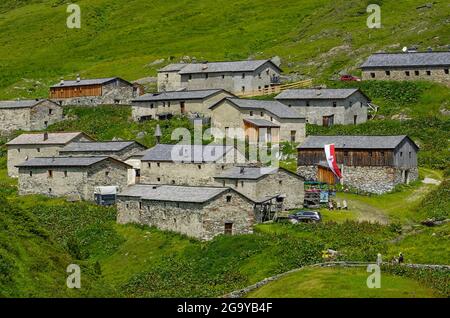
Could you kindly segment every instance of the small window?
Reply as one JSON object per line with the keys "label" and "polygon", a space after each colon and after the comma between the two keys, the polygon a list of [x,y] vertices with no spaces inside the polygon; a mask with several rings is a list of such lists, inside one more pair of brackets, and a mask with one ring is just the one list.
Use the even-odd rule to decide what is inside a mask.
{"label": "small window", "polygon": [[427,76],[431,76],[431,71],[426,71]]}
{"label": "small window", "polygon": [[260,114],[261,117],[264,117],[264,113],[262,111]]}
{"label": "small window", "polygon": [[169,100],[168,105],[169,108],[171,106],[171,102]]}
{"label": "small window", "polygon": [[225,79],[225,75],[222,75],[222,79]]}
{"label": "small window", "polygon": [[171,184],[174,185],[175,185],[175,180],[171,180]]}
{"label": "small window", "polygon": [[157,163],[157,167],[160,167],[160,163],[158,161]]}
{"label": "small window", "polygon": [[408,76],[410,76],[410,72],[409,71],[405,71],[405,75]]}
{"label": "small window", "polygon": [[241,181],[241,187],[244,187],[244,181]]}
{"label": "small window", "polygon": [[227,203],[231,202],[232,196],[231,195],[227,195],[226,198],[226,202],[229,202]]}
{"label": "small window", "polygon": [[44,121],[45,128],[46,127],[48,127],[48,121]]}
{"label": "small window", "polygon": [[412,157],[412,152],[409,152],[409,159],[413,158]]}
{"label": "small window", "polygon": [[110,173],[109,171],[106,171],[105,174],[106,177],[108,177]]}
{"label": "small window", "polygon": [[273,117],[270,117],[270,121],[273,121]]}
{"label": "small window", "polygon": [[165,75],[166,79],[170,78],[169,77],[169,74],[167,72]]}
{"label": "small window", "polygon": [[52,115],[53,111],[53,109],[49,109],[48,111],[49,115]]}
{"label": "small window", "polygon": [[403,155],[403,152],[400,152],[400,157],[404,156]]}
{"label": "small window", "polygon": [[161,180],[161,178],[157,178],[157,181],[160,182]]}
{"label": "small window", "polygon": [[29,174],[29,176],[32,177],[33,175],[33,173],[30,169]]}
{"label": "small window", "polygon": [[40,154],[41,149],[39,148],[37,148],[37,152],[39,152]]}
{"label": "small window", "polygon": [[68,172],[66,171],[64,171],[64,177],[67,177],[68,176]]}
{"label": "small window", "polygon": [[388,76],[390,76],[390,71],[385,71],[385,75]]}
{"label": "small window", "polygon": [[188,78],[190,79],[188,80],[192,80],[192,75],[190,73]]}
{"label": "small window", "polygon": [[198,169],[201,170],[202,166],[200,165],[198,165]]}
{"label": "small window", "polygon": [[[352,102],[350,100],[349,102],[349,107],[353,106],[352,105]],[[362,106],[362,103],[361,104]]]}
{"label": "small window", "polygon": [[205,75],[205,79],[208,79],[209,78],[209,74],[207,72]]}
{"label": "small window", "polygon": [[250,116],[253,116],[253,111],[250,111]]}
{"label": "small window", "polygon": [[148,168],[151,168],[151,163],[149,161],[148,166]]}
{"label": "small window", "polygon": [[223,165],[222,164],[221,169],[224,170],[225,166]]}
{"label": "small window", "polygon": [[261,79],[261,73],[259,73],[258,76],[259,79]]}
{"label": "small window", "polygon": [[48,178],[53,178],[53,171],[52,170],[48,170]]}
{"label": "small window", "polygon": [[279,185],[282,185],[283,181],[282,183],[282,180],[279,180]]}
{"label": "small window", "polygon": [[48,191],[50,193],[52,193],[52,188],[49,188]]}
{"label": "small window", "polygon": [[415,73],[415,76],[419,76],[420,74],[419,70],[417,70],[413,73]]}
{"label": "small window", "polygon": [[333,102],[333,107],[336,107],[337,106],[337,102]]}
{"label": "small window", "polygon": [[295,142],[296,140],[296,132],[295,130],[291,130],[290,134],[291,138],[291,142]]}
{"label": "small window", "polygon": [[290,105],[289,103],[288,107],[292,107],[291,103]]}
{"label": "small window", "polygon": [[243,91],[241,92],[245,92],[245,86],[242,86],[241,90]]}
{"label": "small window", "polygon": [[21,149],[19,148],[17,150],[19,154],[21,151]]}
{"label": "small window", "polygon": [[[310,106],[310,101],[306,101],[306,106]],[[291,106],[290,104],[289,106]]]}
{"label": "small window", "polygon": [[371,72],[373,73],[370,73],[371,78],[375,78],[376,74],[375,76],[375,73]]}
{"label": "small window", "polygon": [[139,208],[141,211],[143,207],[142,202],[139,202]]}
{"label": "small window", "polygon": [[237,189],[238,185],[238,180],[235,180],[235,186]]}
{"label": "small window", "polygon": [[245,77],[245,73],[242,73],[242,79],[246,78]]}
{"label": "small window", "polygon": [[444,73],[447,74],[449,74],[449,69],[444,69]]}

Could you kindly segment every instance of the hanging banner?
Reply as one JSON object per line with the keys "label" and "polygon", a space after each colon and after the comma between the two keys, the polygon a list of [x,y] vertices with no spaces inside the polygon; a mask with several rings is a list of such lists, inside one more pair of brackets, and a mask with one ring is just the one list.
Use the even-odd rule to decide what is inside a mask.
{"label": "hanging banner", "polygon": [[327,161],[329,167],[335,175],[336,176],[340,179],[342,178],[342,175],[337,163],[335,155],[335,148],[334,144],[330,144],[324,146],[325,153]]}

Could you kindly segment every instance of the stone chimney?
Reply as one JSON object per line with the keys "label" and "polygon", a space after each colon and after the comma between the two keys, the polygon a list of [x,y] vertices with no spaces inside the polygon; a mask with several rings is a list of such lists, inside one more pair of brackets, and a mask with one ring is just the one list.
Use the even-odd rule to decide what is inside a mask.
{"label": "stone chimney", "polygon": [[242,166],[241,168],[240,166],[240,174],[244,174],[245,169],[246,168]]}
{"label": "stone chimney", "polygon": [[43,140],[46,141],[48,140],[48,132],[44,132],[43,136]]}
{"label": "stone chimney", "polygon": [[76,81],[78,82],[82,81],[81,80],[80,74],[77,74],[77,78]]}
{"label": "stone chimney", "polygon": [[154,135],[156,137],[157,143],[158,144],[160,144],[161,137],[162,135],[159,123],[156,127]]}
{"label": "stone chimney", "polygon": [[64,78],[61,78],[60,85],[63,86],[64,84]]}

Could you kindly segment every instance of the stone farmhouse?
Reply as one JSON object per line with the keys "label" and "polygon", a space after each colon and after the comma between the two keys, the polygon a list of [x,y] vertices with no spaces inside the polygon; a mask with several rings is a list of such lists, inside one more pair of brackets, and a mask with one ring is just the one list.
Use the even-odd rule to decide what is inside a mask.
{"label": "stone farmhouse", "polygon": [[231,167],[236,164],[242,164],[247,162],[245,156],[232,146],[214,145],[181,145],[159,144],[154,147],[144,152],[141,162],[140,183],[153,184],[184,185],[201,186],[214,184],[214,177],[221,171]]}
{"label": "stone farmhouse", "polygon": [[59,150],[59,155],[64,156],[106,156],[115,158],[115,159],[123,161],[133,155],[141,152],[147,149],[145,146],[135,141],[107,141],[103,142],[93,141],[83,141],[79,142],[72,142],[68,144]]}
{"label": "stone farmhouse", "polygon": [[379,194],[391,191],[398,184],[405,184],[418,179],[417,154],[419,147],[407,136],[309,136],[302,145],[298,147],[298,174],[309,180],[317,180],[331,184],[338,183],[327,164],[323,145],[334,144],[337,162],[343,176],[341,183],[367,192]]}
{"label": "stone farmhouse", "polygon": [[8,175],[11,177],[18,177],[18,172],[17,165],[23,162],[36,157],[45,157],[58,156],[61,149],[71,142],[88,141],[92,141],[92,138],[81,132],[61,132],[59,133],[37,133],[23,134],[6,143],[7,151],[7,159]]}
{"label": "stone farmhouse", "polygon": [[[305,137],[305,118],[300,116],[295,110],[277,101],[256,100],[232,98],[226,98],[211,107],[211,127],[220,132],[220,137],[217,132],[215,138],[222,138],[226,136],[230,138],[245,138],[248,142],[253,143],[261,142],[266,143],[270,142],[275,143],[282,141],[299,142],[303,141]],[[236,136],[236,130],[240,129],[244,136]]]}
{"label": "stone farmhouse", "polygon": [[44,157],[34,158],[17,165],[19,172],[19,195],[40,194],[55,197],[66,197],[72,200],[84,200],[93,201],[95,188],[102,186],[116,186],[119,191],[127,185],[128,165],[110,157],[99,156],[95,157]]}
{"label": "stone farmhouse", "polygon": [[242,194],[230,188],[214,187],[181,186],[163,185],[146,185],[140,184],[129,187],[119,194],[117,203],[118,213],[117,219],[118,223],[134,223],[152,226],[165,230],[175,231],[198,239],[209,240],[220,234],[245,234],[253,232],[254,217],[254,202]]}
{"label": "stone farmhouse", "polygon": [[300,176],[283,168],[242,166],[237,166],[225,170],[215,177],[216,183],[219,186],[232,188],[250,198],[256,202],[265,203],[269,200],[275,199],[276,203],[281,205],[281,209],[289,210],[303,206],[304,198],[304,179]]}
{"label": "stone farmhouse", "polygon": [[334,124],[348,125],[346,124],[359,124],[367,121],[368,113],[368,106],[370,99],[362,92],[358,88],[352,89],[296,89],[286,90],[274,98],[278,101],[296,110],[300,116],[305,118],[308,123],[330,127]]}
{"label": "stone farmhouse", "polygon": [[427,80],[439,82],[450,86],[450,51],[445,52],[419,52],[385,53],[377,53],[370,56],[361,66],[363,80]]}
{"label": "stone farmhouse", "polygon": [[16,130],[20,130],[29,131],[46,129],[50,125],[63,120],[63,110],[59,105],[49,100],[43,99],[35,99],[33,100],[1,101],[0,102],[0,134],[10,132]]}
{"label": "stone farmhouse", "polygon": [[63,81],[50,87],[50,98],[62,106],[73,105],[94,106],[108,104],[130,104],[131,100],[143,94],[141,87],[118,77],[94,79],[81,79],[79,76],[76,80],[70,81]]}
{"label": "stone farmhouse", "polygon": [[261,91],[266,88],[280,84],[280,74],[282,70],[270,60],[249,60],[247,61],[219,62],[189,63],[184,63],[170,64],[158,71],[158,91],[174,91],[182,89],[193,90],[216,89],[223,89],[234,94],[247,94],[253,92]]}
{"label": "stone farmhouse", "polygon": [[210,89],[206,90],[176,91],[168,92],[164,92],[153,94],[146,94],[137,98],[132,101],[132,116],[135,121],[141,121],[155,119],[163,119],[168,118],[174,115],[186,115],[190,117],[210,117],[210,111],[209,107],[226,97],[231,97],[235,95],[221,89]]}

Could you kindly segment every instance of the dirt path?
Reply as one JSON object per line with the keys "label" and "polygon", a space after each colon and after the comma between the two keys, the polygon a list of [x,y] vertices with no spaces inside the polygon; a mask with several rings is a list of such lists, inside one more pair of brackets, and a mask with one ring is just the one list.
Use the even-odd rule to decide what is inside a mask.
{"label": "dirt path", "polygon": [[358,221],[379,222],[377,223],[384,224],[384,225],[389,223],[389,218],[385,213],[384,215],[383,211],[368,204],[360,201],[353,201],[353,200],[348,204],[351,205],[351,210],[357,210],[358,216]]}

